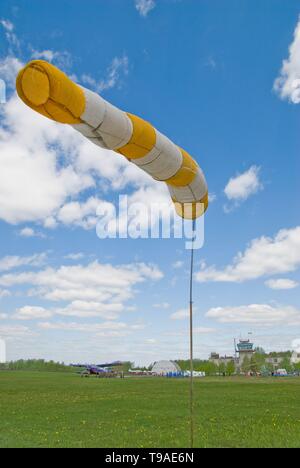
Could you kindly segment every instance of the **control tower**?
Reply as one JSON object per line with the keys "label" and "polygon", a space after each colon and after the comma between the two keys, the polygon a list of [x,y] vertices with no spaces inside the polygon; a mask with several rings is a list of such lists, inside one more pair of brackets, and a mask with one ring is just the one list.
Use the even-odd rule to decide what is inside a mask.
{"label": "control tower", "polygon": [[237,347],[236,351],[239,355],[238,360],[239,367],[241,367],[246,357],[250,360],[253,355],[255,352],[254,348],[254,344],[248,339],[240,339],[237,345]]}

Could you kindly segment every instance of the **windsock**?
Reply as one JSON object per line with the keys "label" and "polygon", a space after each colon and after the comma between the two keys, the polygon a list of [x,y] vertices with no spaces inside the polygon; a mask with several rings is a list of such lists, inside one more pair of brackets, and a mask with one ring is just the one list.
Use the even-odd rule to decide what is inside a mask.
{"label": "windsock", "polygon": [[50,63],[40,60],[36,60],[31,62],[22,69],[18,75],[16,84],[18,94],[25,104],[37,112],[57,122],[70,125],[93,143],[103,148],[112,150],[124,156],[131,162],[150,175],[156,180],[166,182],[178,216],[187,219],[196,219],[204,213],[208,206],[208,193],[207,184],[203,173],[199,166],[187,152],[176,145],[146,121],[137,116],[122,111],[105,100],[97,94],[75,83],[62,72]]}

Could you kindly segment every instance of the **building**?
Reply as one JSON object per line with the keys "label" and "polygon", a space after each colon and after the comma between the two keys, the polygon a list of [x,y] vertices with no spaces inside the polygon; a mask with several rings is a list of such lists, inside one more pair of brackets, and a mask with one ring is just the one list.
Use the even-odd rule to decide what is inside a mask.
{"label": "building", "polygon": [[255,352],[254,348],[254,344],[248,339],[240,339],[236,347],[236,351],[238,354],[238,368],[241,368],[246,358],[250,361]]}
{"label": "building", "polygon": [[268,356],[266,359],[266,363],[272,365],[274,370],[276,370],[280,365],[283,362],[284,358],[284,357],[279,356],[273,357],[275,356]]}
{"label": "building", "polygon": [[154,364],[152,368],[152,373],[154,373],[158,375],[165,375],[173,373],[178,373],[182,372],[179,366],[176,362],[163,360],[164,361],[159,361]]}
{"label": "building", "polygon": [[300,363],[300,353],[296,351],[295,350],[292,354],[291,361],[292,364],[296,364]]}
{"label": "building", "polygon": [[216,365],[217,366],[221,366],[219,365],[224,364],[225,366],[229,363],[236,360],[235,359],[233,356],[220,356],[218,353],[214,352],[210,355],[209,361]]}

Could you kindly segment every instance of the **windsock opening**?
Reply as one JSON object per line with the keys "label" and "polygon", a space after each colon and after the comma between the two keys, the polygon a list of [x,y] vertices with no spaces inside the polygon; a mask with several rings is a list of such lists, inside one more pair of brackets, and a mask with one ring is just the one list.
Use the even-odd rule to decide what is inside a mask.
{"label": "windsock opening", "polygon": [[86,104],[83,90],[75,83],[71,80],[61,71],[49,63],[41,60],[36,60],[31,62],[20,71],[17,80],[17,91],[20,98],[31,108],[41,114],[57,122],[68,124],[76,124],[81,123],[81,117],[84,113]]}
{"label": "windsock opening", "polygon": [[198,218],[204,215],[208,208],[209,203],[208,194],[208,192],[201,201],[197,202],[189,203],[181,203],[176,200],[173,199],[174,204],[176,212],[181,218],[189,220],[193,220]]}

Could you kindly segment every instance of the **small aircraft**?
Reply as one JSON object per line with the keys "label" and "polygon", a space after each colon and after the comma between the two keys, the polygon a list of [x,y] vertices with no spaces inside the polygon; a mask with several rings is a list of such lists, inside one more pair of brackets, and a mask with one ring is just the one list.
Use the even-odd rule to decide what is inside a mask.
{"label": "small aircraft", "polygon": [[101,367],[97,365],[89,364],[81,365],[83,364],[75,364],[77,365],[73,365],[73,367],[77,367],[83,369],[84,369],[82,373],[88,374],[91,375],[100,375],[106,373],[111,373],[112,371],[113,370],[109,367]]}

